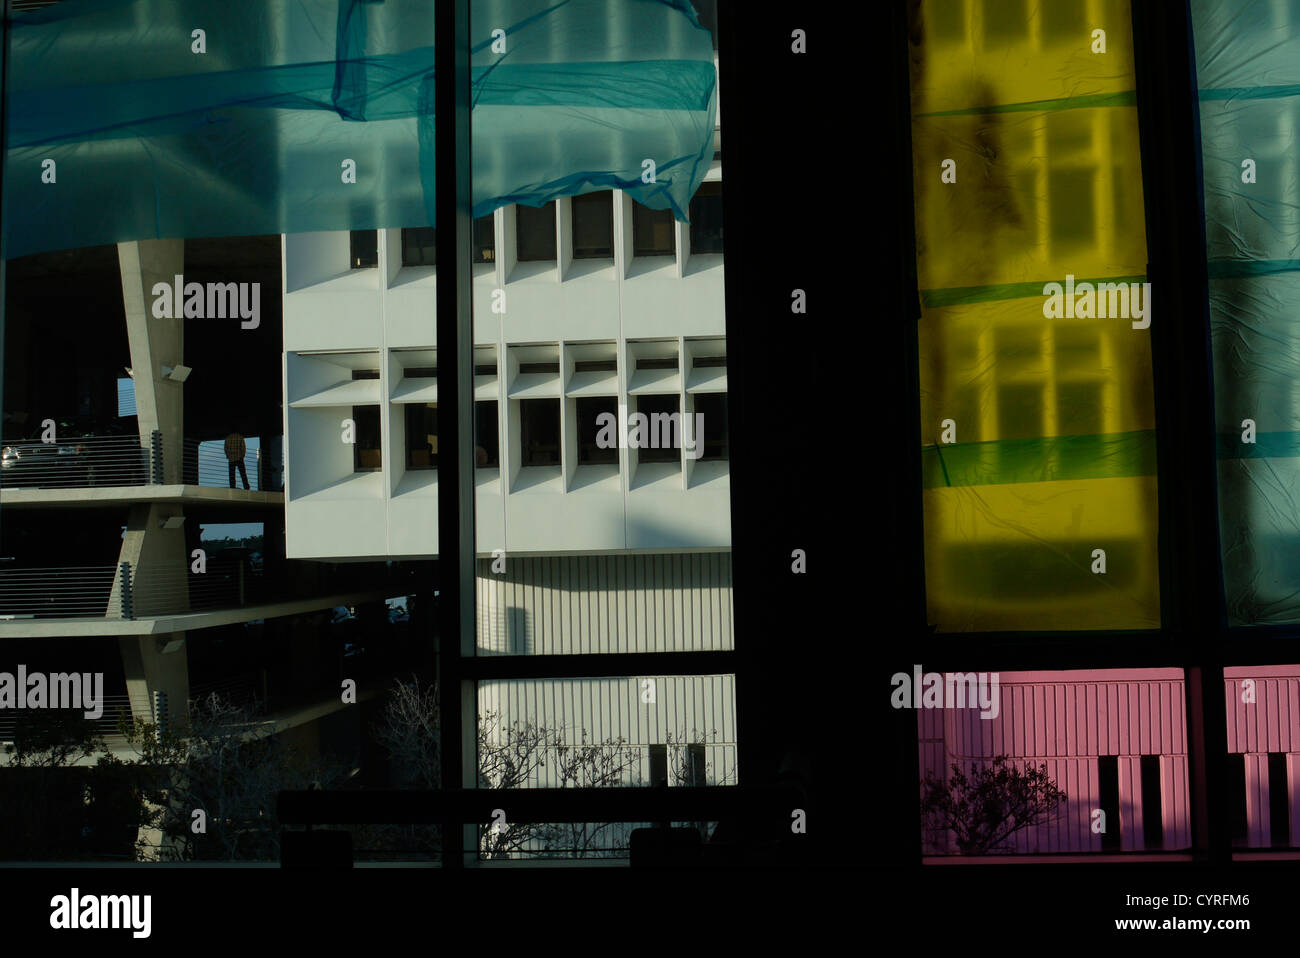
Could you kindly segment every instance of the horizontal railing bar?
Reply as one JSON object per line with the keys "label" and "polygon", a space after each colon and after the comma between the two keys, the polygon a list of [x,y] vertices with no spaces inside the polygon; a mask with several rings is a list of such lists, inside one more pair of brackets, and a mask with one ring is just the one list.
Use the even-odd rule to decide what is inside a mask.
{"label": "horizontal railing bar", "polygon": [[686,675],[729,674],[736,671],[738,658],[734,650],[711,650],[635,653],[598,653],[519,655],[481,655],[461,658],[459,667],[466,679],[495,680],[546,678],[633,677],[656,675]]}
{"label": "horizontal railing bar", "polygon": [[500,819],[495,810],[503,811],[506,823],[541,823],[709,821],[738,817],[789,822],[793,811],[802,808],[805,800],[798,790],[784,786],[681,786],[653,788],[645,787],[507,789],[336,791],[281,791],[277,799],[277,816],[283,825],[485,823]]}

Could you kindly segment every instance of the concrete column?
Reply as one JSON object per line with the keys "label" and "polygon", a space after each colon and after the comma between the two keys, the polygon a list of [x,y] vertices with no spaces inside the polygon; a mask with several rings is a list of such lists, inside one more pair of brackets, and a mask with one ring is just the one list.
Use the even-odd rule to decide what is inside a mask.
{"label": "concrete column", "polygon": [[155,318],[152,313],[154,284],[162,282],[174,289],[175,277],[183,273],[184,241],[179,238],[118,243],[118,248],[124,307],[129,341],[141,439],[147,444],[154,429],[162,430],[164,438],[164,481],[172,484],[181,482],[183,422],[183,384],[162,377],[162,367],[174,367],[182,364],[184,320],[180,317],[181,303],[173,303],[173,319]]}
{"label": "concrete column", "polygon": [[[168,517],[181,514],[177,506],[165,504],[139,504],[131,507],[119,557],[119,563],[130,563],[133,574],[132,607],[136,618],[188,611],[189,568],[184,526],[166,530],[162,525]],[[166,692],[171,721],[183,721],[186,717],[189,692],[185,632],[169,634],[121,637],[120,646],[133,715],[151,720],[153,691]],[[109,605],[110,610],[120,609],[120,579],[114,585]]]}
{"label": "concrete column", "polygon": [[[119,555],[118,564],[129,563],[133,572],[132,606],[135,618],[189,611],[189,556],[186,550],[185,530],[183,526],[170,529],[162,528],[168,518],[181,515],[181,509],[174,504],[133,504],[128,515],[128,521]],[[108,608],[114,616],[120,608],[120,578],[114,580]]]}
{"label": "concrete column", "polygon": [[184,632],[157,635],[123,636],[119,640],[129,700],[134,718],[155,722],[152,705],[154,691],[162,691],[166,696],[168,721],[173,727],[187,722],[189,690],[187,654]]}

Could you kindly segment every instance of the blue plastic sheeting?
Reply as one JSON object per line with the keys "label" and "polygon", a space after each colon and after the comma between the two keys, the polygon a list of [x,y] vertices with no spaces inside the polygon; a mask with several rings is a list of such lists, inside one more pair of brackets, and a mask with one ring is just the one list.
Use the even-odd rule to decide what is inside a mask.
{"label": "blue plastic sheeting", "polygon": [[1226,604],[1232,624],[1300,623],[1300,169],[1296,145],[1300,132],[1300,1],[1192,0],[1192,10],[1200,104],[1212,341],[1215,367],[1216,427],[1219,437],[1219,503]]}
{"label": "blue plastic sheeting", "polygon": [[[148,238],[201,237],[428,226],[435,217],[433,5],[423,0],[68,0],[52,7],[11,15],[7,89],[6,256]],[[669,209],[681,221],[712,160],[717,94],[712,42],[687,0],[475,0],[471,3],[473,187],[475,217],[511,202],[539,206],[561,196],[619,187],[651,209]],[[355,182],[345,182],[348,159],[355,162]]]}

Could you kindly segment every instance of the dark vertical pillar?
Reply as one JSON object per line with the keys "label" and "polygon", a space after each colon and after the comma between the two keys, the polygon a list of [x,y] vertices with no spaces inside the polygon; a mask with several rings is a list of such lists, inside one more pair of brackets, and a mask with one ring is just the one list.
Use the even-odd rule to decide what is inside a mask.
{"label": "dark vertical pillar", "polygon": [[917,822],[920,772],[918,712],[892,708],[888,678],[899,672],[910,674],[914,664],[925,662],[914,653],[929,634],[926,615],[922,484],[918,325],[921,315],[917,275],[911,131],[910,56],[912,48],[907,9],[903,3],[890,5],[887,75],[881,79],[889,91],[887,180],[896,185],[884,214],[891,216],[898,239],[890,250],[892,261],[885,264],[885,272],[898,280],[888,289],[893,318],[873,334],[881,338],[882,355],[898,356],[898,361],[876,363],[880,378],[873,406],[890,411],[881,427],[892,429],[890,447],[899,449],[899,458],[890,471],[890,485],[880,493],[882,501],[897,503],[897,508],[880,507],[887,514],[884,540],[897,560],[888,564],[890,578],[883,583],[896,604],[894,614],[886,619],[887,653],[871,674],[875,709],[882,723],[881,739],[891,767],[897,769],[897,783],[876,813],[880,820],[895,820],[906,825],[890,830],[882,849],[883,861],[896,865],[919,866],[921,838]]}
{"label": "dark vertical pillar", "polygon": [[1161,604],[1163,623],[1185,665],[1193,847],[1198,856],[1219,860],[1231,858],[1231,839],[1226,816],[1226,714],[1220,646],[1225,623],[1219,540],[1213,390],[1198,102],[1190,13],[1187,2],[1133,0],[1132,15],[1148,251],[1148,275],[1154,304],[1150,315],[1158,458]]}
{"label": "dark vertical pillar", "polygon": [[[436,6],[435,63],[436,227],[438,274],[436,313],[436,341],[439,352],[439,421],[438,556],[440,657],[438,667],[441,728],[442,788],[455,791],[474,782],[473,723],[465,727],[466,714],[472,716],[473,696],[465,694],[460,656],[474,654],[474,534],[471,269],[471,190],[469,0],[439,0]],[[462,867],[466,831],[460,822],[444,822],[442,831],[443,867]]]}

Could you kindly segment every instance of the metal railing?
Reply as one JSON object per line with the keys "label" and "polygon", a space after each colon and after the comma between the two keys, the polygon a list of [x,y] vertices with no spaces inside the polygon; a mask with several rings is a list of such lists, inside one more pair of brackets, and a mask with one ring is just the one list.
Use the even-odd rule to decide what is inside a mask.
{"label": "metal railing", "polygon": [[[201,440],[186,438],[178,442],[164,438],[162,444],[164,461],[171,465],[180,455],[180,476],[183,484],[213,487],[243,488],[243,476],[236,471],[232,479],[230,463],[225,454],[224,440]],[[264,478],[264,466],[261,449],[246,449],[242,462],[250,490],[260,490],[271,483]]]}
{"label": "metal railing", "polygon": [[[87,488],[179,484],[243,489],[243,477],[237,472],[232,476],[223,441],[170,437],[155,429],[147,442],[135,436],[113,436],[70,439],[46,443],[37,439],[7,442],[0,453],[0,488]],[[246,449],[242,462],[250,490],[277,489],[283,461],[271,461],[260,448]]]}
{"label": "metal railing", "polygon": [[151,451],[135,436],[105,436],[53,441],[28,440],[6,443],[0,451],[0,486],[7,488],[51,488],[133,486],[149,483],[151,474]]}
{"label": "metal railing", "polygon": [[207,559],[205,572],[197,573],[185,562],[152,562],[142,568],[130,566],[130,577],[121,590],[124,619],[241,607],[257,603],[267,595],[263,573],[246,562]]}
{"label": "metal railing", "polygon": [[51,568],[21,568],[0,570],[0,620],[44,618],[102,617],[107,614],[118,569],[117,565]]}
{"label": "metal railing", "polygon": [[[103,695],[101,705],[102,711],[99,717],[86,720],[93,724],[94,732],[106,739],[117,740],[120,736],[120,730],[123,725],[129,726],[132,720],[133,712],[130,696],[126,694]],[[12,743],[15,739],[15,734],[22,722],[36,717],[33,713],[41,710],[27,710],[5,709],[0,711],[0,743]],[[138,706],[144,703],[137,703],[136,713],[148,714]]]}
{"label": "metal railing", "polygon": [[21,619],[95,617],[131,619],[160,615],[243,607],[263,601],[268,594],[262,570],[243,560],[208,559],[205,572],[195,573],[185,562],[150,562],[143,570],[126,562],[113,565],[53,568],[24,568],[0,570],[0,621]]}

